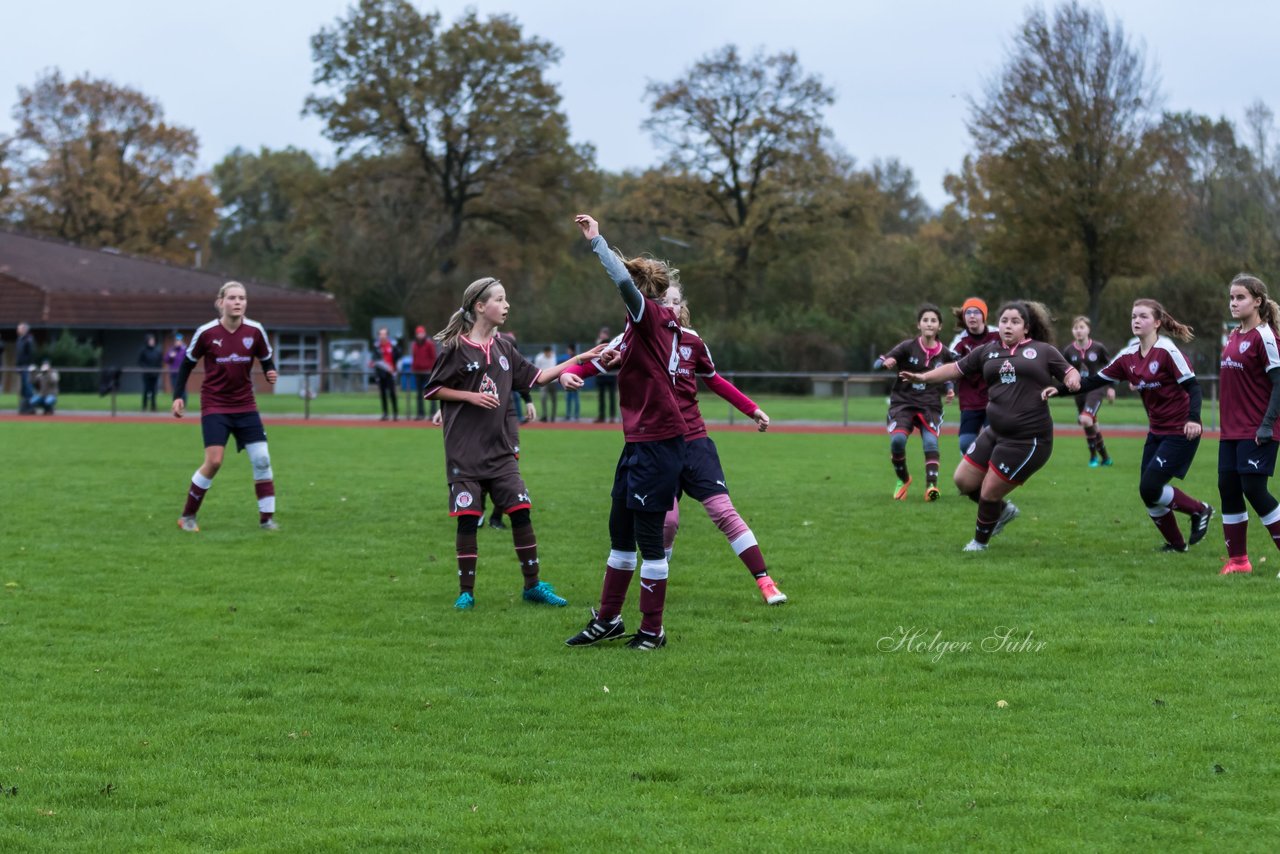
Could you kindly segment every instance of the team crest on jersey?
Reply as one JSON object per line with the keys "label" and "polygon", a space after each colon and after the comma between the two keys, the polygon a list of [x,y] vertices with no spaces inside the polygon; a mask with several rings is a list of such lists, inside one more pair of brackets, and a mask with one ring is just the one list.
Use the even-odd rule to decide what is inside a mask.
{"label": "team crest on jersey", "polygon": [[510,370],[510,364],[508,360],[504,355],[500,355],[499,360],[500,367],[505,371]]}
{"label": "team crest on jersey", "polygon": [[1097,352],[1090,352],[1088,355],[1088,360],[1092,362],[1097,362]]}
{"label": "team crest on jersey", "polygon": [[1239,346],[1239,353],[1243,354],[1247,351],[1251,343],[1250,341],[1242,341]]}
{"label": "team crest on jersey", "polygon": [[251,336],[247,336],[242,339],[242,341],[246,349],[251,349],[253,344],[253,339]]}
{"label": "team crest on jersey", "polygon": [[1158,371],[1159,366],[1159,362],[1153,359],[1148,365],[1149,373],[1154,374]]}
{"label": "team crest on jersey", "polygon": [[494,397],[500,399],[500,394],[497,385],[490,376],[486,374],[483,378],[480,386],[479,393],[489,395]]}
{"label": "team crest on jersey", "polygon": [[1015,383],[1017,379],[1016,375],[1016,371],[1012,363],[1006,359],[999,369],[1000,380],[1002,384],[1010,384]]}
{"label": "team crest on jersey", "polygon": [[474,501],[472,494],[468,491],[463,491],[456,496],[455,504],[458,508],[463,509],[470,507]]}
{"label": "team crest on jersey", "polygon": [[692,354],[692,350],[690,346],[683,345],[679,347],[679,353],[681,358],[685,360],[689,360]]}
{"label": "team crest on jersey", "polygon": [[1037,351],[1033,348],[1026,348],[1023,352],[1024,357],[1028,359],[1035,359],[1037,356]]}

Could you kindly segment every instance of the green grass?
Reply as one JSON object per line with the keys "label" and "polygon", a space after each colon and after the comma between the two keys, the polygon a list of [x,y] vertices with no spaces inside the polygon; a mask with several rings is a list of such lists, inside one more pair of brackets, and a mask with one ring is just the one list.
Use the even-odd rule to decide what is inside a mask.
{"label": "green grass", "polygon": [[[1024,513],[983,555],[959,552],[972,533],[974,505],[945,493],[938,504],[889,501],[892,478],[882,437],[729,433],[717,437],[739,508],[754,529],[789,605],[770,609],[698,505],[687,502],[670,581],[667,649],[647,655],[616,648],[565,649],[597,597],[606,544],[607,491],[621,437],[609,432],[528,431],[521,465],[533,496],[544,576],[572,601],[566,610],[524,605],[508,535],[482,530],[476,611],[453,612],[456,583],[438,432],[269,425],[283,531],[258,531],[247,459],[231,458],[208,495],[198,536],[175,529],[185,483],[199,460],[198,422],[88,425],[53,418],[0,423],[5,462],[0,611],[0,849],[293,851],[807,849],[1271,850],[1280,831],[1280,764],[1274,749],[1280,675],[1272,639],[1280,596],[1276,552],[1253,522],[1254,577],[1220,579],[1220,529],[1188,555],[1164,555],[1136,495],[1138,440],[1113,439],[1114,469],[1087,470],[1083,440],[1060,438],[1053,461],[1015,496]],[[912,629],[973,647],[946,653],[882,649]],[[1214,499],[1213,444],[1204,447],[1186,489]],[[1044,647],[996,653],[980,647],[1002,625]],[[947,437],[943,469],[954,465],[954,437]]]}

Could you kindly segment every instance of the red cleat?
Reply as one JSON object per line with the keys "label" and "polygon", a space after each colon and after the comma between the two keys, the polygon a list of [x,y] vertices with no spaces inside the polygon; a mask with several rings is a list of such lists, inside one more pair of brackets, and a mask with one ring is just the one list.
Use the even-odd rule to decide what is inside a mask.
{"label": "red cleat", "polygon": [[1253,568],[1247,556],[1229,558],[1220,572],[1220,575],[1226,575],[1240,573],[1251,573]]}

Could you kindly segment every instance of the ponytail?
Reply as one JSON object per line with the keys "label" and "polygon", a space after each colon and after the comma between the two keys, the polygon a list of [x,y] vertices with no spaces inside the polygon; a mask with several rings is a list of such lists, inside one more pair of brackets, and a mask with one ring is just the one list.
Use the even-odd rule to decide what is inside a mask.
{"label": "ponytail", "polygon": [[482,301],[491,287],[501,283],[496,278],[486,277],[473,282],[465,289],[461,307],[452,314],[444,329],[435,334],[434,338],[446,346],[454,346],[460,337],[470,331],[476,322],[474,307],[476,303]]}
{"label": "ponytail", "polygon": [[1186,343],[1194,339],[1194,332],[1193,327],[1179,321],[1169,314],[1160,303],[1153,299],[1147,298],[1141,298],[1134,301],[1133,307],[1145,307],[1151,310],[1154,318],[1160,325],[1160,331],[1171,337]]}

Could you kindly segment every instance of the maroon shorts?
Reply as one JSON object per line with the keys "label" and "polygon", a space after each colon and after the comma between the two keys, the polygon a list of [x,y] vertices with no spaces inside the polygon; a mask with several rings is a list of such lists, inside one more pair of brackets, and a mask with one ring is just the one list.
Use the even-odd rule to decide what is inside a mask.
{"label": "maroon shorts", "polygon": [[472,481],[455,481],[450,483],[450,516],[460,516],[467,515],[482,516],[485,511],[485,496],[489,497],[495,507],[508,514],[520,509],[531,508],[531,503],[527,489],[520,475],[516,472],[486,480]]}
{"label": "maroon shorts", "polygon": [[1052,452],[1052,437],[1039,437],[1024,439],[1011,439],[1002,437],[987,426],[981,431],[973,446],[964,456],[968,462],[984,470],[989,469],[1002,479],[1014,483],[1021,484],[1048,462]]}

